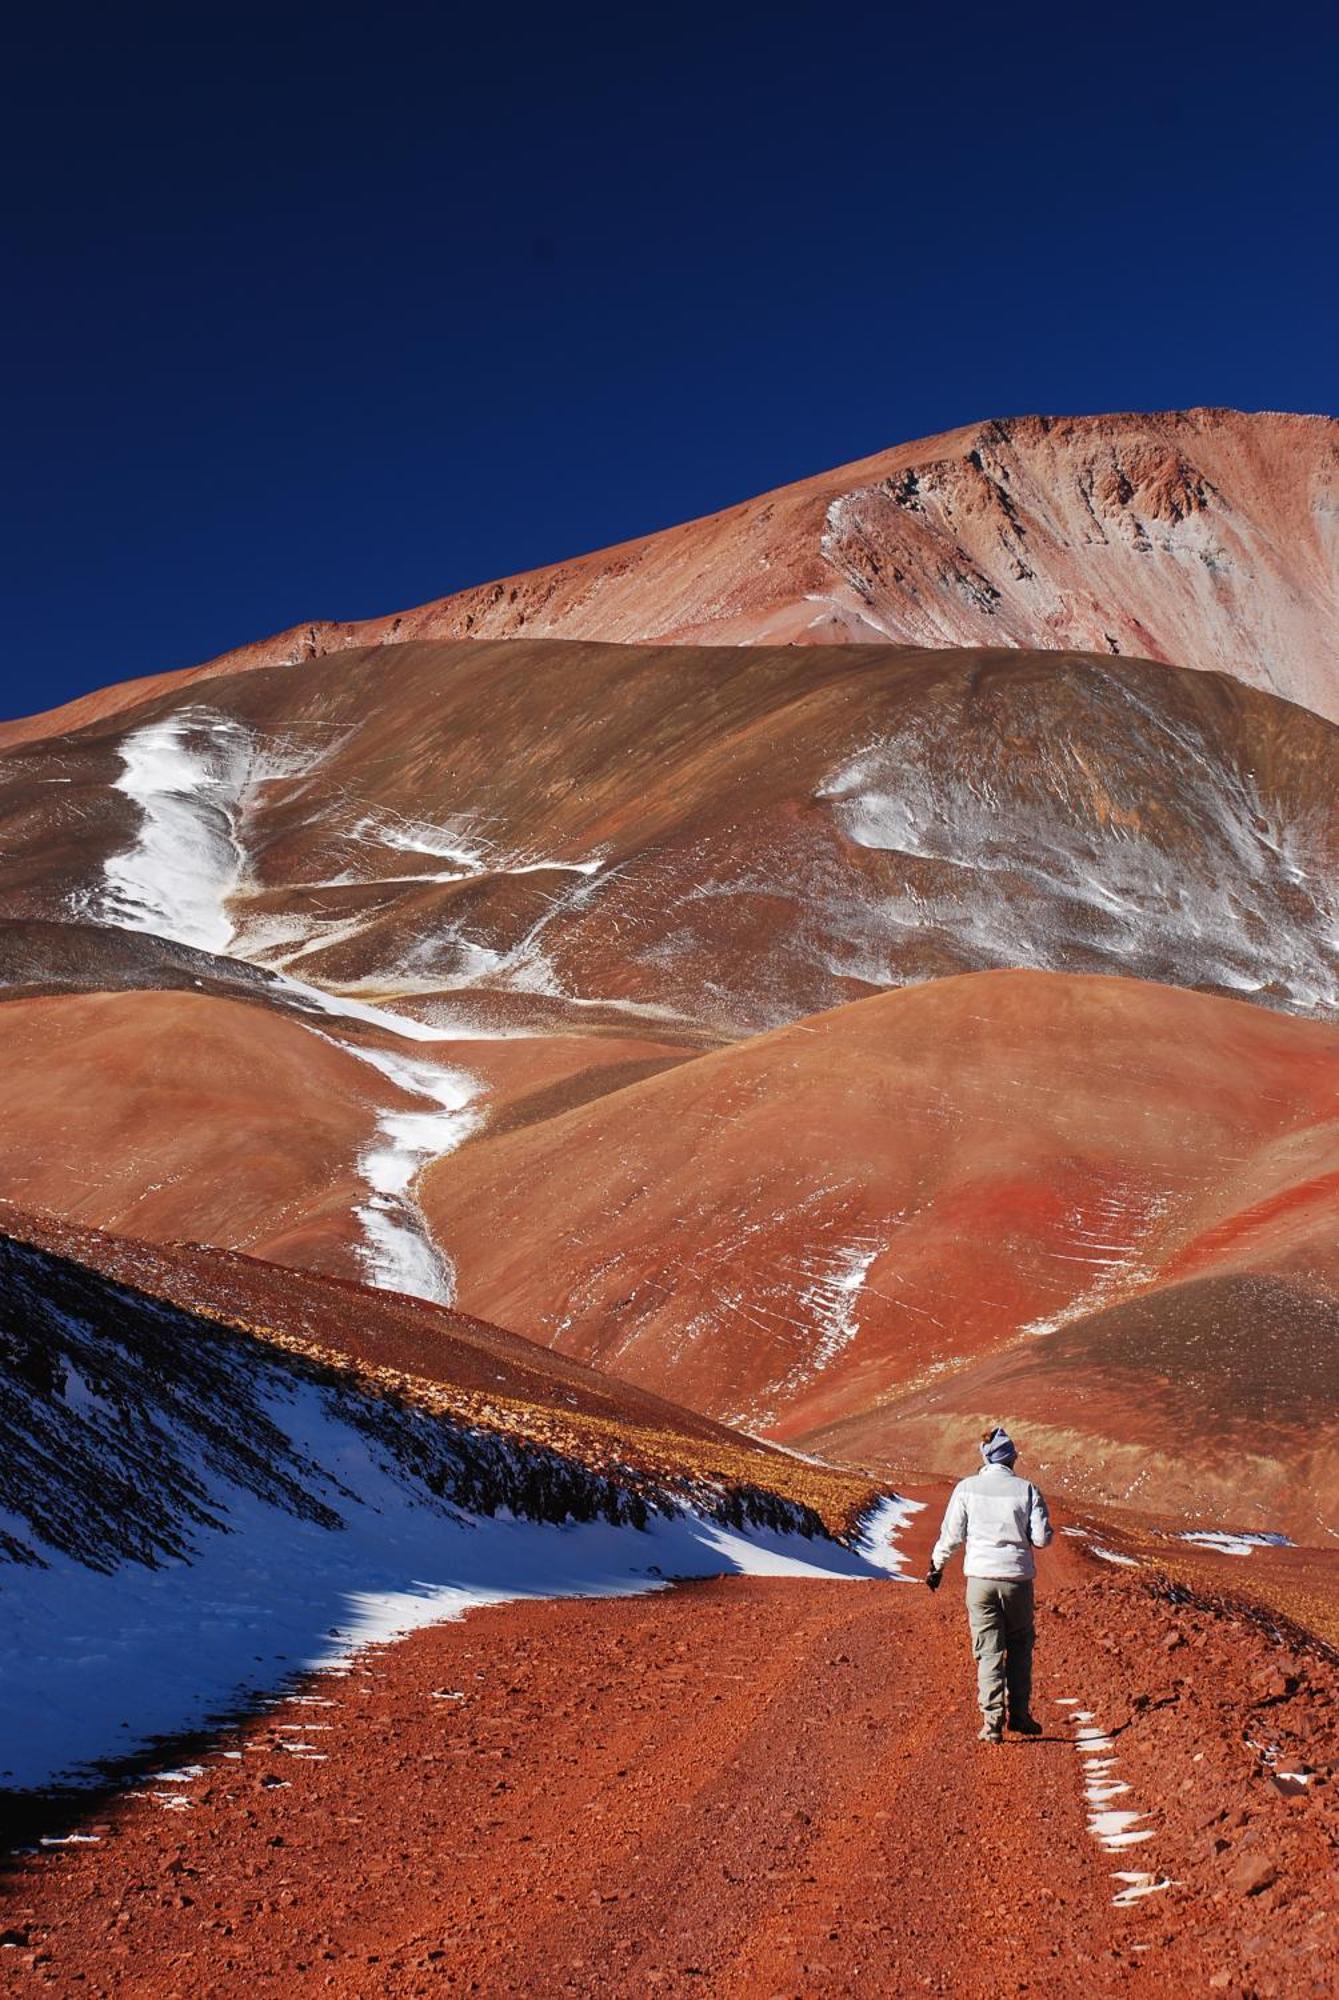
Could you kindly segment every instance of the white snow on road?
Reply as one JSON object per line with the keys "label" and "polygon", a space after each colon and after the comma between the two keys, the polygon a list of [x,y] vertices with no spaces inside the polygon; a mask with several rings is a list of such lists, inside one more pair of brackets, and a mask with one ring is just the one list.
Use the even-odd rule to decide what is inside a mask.
{"label": "white snow on road", "polygon": [[1113,1871],[1112,1879],[1126,1885],[1112,1897],[1112,1902],[1119,1907],[1127,1907],[1147,1896],[1175,1886],[1172,1878],[1154,1873],[1135,1871]]}
{"label": "white snow on road", "polygon": [[1108,1852],[1153,1838],[1153,1829],[1141,1828],[1139,1823],[1148,1817],[1148,1813],[1128,1810],[1110,1810],[1097,1808],[1091,1811],[1089,1817],[1089,1830]]}
{"label": "white snow on road", "polygon": [[[1112,1806],[1112,1799],[1130,1794],[1132,1787],[1114,1774],[1118,1761],[1114,1738],[1096,1725],[1096,1713],[1079,1706],[1074,1698],[1057,1698],[1056,1706],[1072,1711],[1061,1719],[1074,1726],[1074,1743],[1082,1758],[1088,1830],[1104,1851],[1115,1852],[1154,1838],[1157,1829],[1142,1824],[1150,1818],[1150,1812]],[[1155,1891],[1172,1885],[1166,1878],[1150,1874],[1115,1871],[1112,1879],[1125,1885],[1112,1896],[1113,1903],[1125,1907]]]}
{"label": "white snow on road", "polygon": [[[646,1530],[600,1522],[564,1525],[470,1515],[435,1497],[353,1424],[335,1393],[300,1380],[271,1395],[267,1413],[306,1461],[308,1493],[331,1508],[343,1524],[329,1528],[261,1498],[202,1463],[210,1519],[190,1524],[190,1557],[152,1568],[127,1560],[105,1574],[38,1544],[47,1566],[7,1565],[2,1569],[7,1612],[0,1630],[0,1786],[35,1787],[62,1777],[91,1780],[94,1759],[125,1756],[150,1738],[191,1729],[310,1670],[342,1670],[359,1648],[488,1605],[520,1598],[633,1594],[663,1587],[670,1579],[728,1574],[801,1579],[868,1579],[886,1573],[888,1562],[825,1539],[755,1528],[734,1530],[691,1510],[653,1516]],[[909,1503],[889,1501],[878,1518],[890,1524]]]}
{"label": "white snow on road", "polygon": [[909,1558],[898,1546],[899,1538],[916,1513],[923,1510],[925,1503],[894,1494],[883,1497],[861,1521],[855,1540],[856,1551],[871,1566],[903,1581],[915,1581],[901,1575]]}

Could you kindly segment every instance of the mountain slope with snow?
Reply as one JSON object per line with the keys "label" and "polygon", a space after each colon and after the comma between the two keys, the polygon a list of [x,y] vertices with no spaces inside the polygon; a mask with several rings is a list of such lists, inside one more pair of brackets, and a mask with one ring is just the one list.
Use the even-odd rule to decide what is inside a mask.
{"label": "mountain slope with snow", "polygon": [[[725,1416],[882,1455],[897,1421],[934,1457],[938,1418],[906,1400],[954,1380],[964,1421],[973,1371],[1080,1324],[1154,1295],[1223,1317],[1225,1354],[1262,1283],[1322,1328],[1333,1277],[1332,1044],[1339,1012],[1339,738],[1332,713],[1336,427],[1325,420],[1201,412],[987,425],[880,456],[663,536],[381,624],[261,646],[0,734],[0,1196],[157,1242],[201,1240],[444,1305],[456,1300]],[[1141,1320],[1152,1354],[1169,1336],[1158,1315]]]}
{"label": "mountain slope with snow", "polygon": [[[457,1244],[445,1205],[425,1216],[420,1187],[486,1145],[859,997],[989,967],[1132,975],[1329,1019],[1339,1003],[1339,731],[1316,716],[1224,677],[1110,658],[883,648],[627,648],[522,642],[397,647],[392,681],[377,650],[214,682],[208,709],[199,698],[0,755],[0,1086],[12,1113],[0,1131],[0,1195],[142,1237],[204,1239],[445,1302],[455,1297]],[[871,1248],[859,1232],[824,1253],[802,1284],[813,1339],[839,1348]]]}
{"label": "mountain slope with snow", "polygon": [[[211,700],[0,756],[0,908],[13,919],[93,922],[283,972],[309,986],[430,1001],[439,1033],[615,1025],[651,1040],[736,1037],[908,980],[997,965],[1105,971],[1257,997],[1302,1012],[1339,1005],[1339,830],[1330,804],[1339,786],[1339,732],[1313,715],[1214,675],[1064,654],[932,652],[889,648],[630,649],[522,644],[398,647],[392,679],[379,652],[216,683]],[[176,748],[166,765],[141,749],[170,737]],[[228,744],[230,780],[218,777],[218,742]]]}
{"label": "mountain slope with snow", "polygon": [[[892,1552],[861,1554],[856,1516],[875,1513],[872,1489],[682,1419],[662,1405],[657,1429],[560,1407],[561,1393],[538,1406],[358,1362],[283,1326],[310,1303],[295,1280],[277,1328],[206,1317],[22,1237],[0,1236],[0,1288],[6,1305],[0,1356],[0,1590],[6,1603],[0,1785],[17,1788],[84,1776],[155,1735],[191,1728],[312,1668],[341,1671],[357,1646],[509,1597],[639,1591],[675,1574],[875,1575],[893,1565]],[[833,1540],[800,1489],[819,1497],[854,1546]],[[192,1284],[209,1289],[209,1261],[195,1258]],[[235,1261],[225,1275],[234,1300],[245,1273]],[[292,1755],[319,1755],[319,1745],[292,1742]]]}

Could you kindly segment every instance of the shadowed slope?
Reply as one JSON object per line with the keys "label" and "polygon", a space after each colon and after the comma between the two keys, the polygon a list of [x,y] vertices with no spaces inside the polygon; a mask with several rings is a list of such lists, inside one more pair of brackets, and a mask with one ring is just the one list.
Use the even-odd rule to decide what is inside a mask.
{"label": "shadowed slope", "polygon": [[567,1452],[593,1468],[604,1466],[612,1449],[628,1465],[650,1468],[657,1449],[681,1453],[681,1471],[733,1468],[776,1478],[778,1491],[819,1508],[834,1530],[842,1530],[867,1492],[865,1483],[782,1454],[692,1411],[483,1320],[434,1304],[195,1243],[153,1244],[75,1225],[0,1201],[0,1239],[37,1252],[43,1271],[72,1273],[93,1297],[102,1281],[194,1317],[354,1371],[361,1381],[387,1389],[412,1383],[468,1420],[530,1443],[552,1443],[557,1425]]}

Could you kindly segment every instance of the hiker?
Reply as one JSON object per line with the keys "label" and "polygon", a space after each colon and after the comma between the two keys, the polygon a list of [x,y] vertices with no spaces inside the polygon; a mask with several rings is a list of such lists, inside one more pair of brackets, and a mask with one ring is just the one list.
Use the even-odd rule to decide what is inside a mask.
{"label": "hiker", "polygon": [[966,1603],[974,1655],[978,1663],[978,1693],[983,1716],[980,1740],[1000,1744],[1006,1719],[1009,1730],[1025,1736],[1040,1736],[1043,1726],[1031,1715],[1031,1683],[1034,1636],[1034,1549],[1048,1546],[1053,1534],[1044,1498],[1035,1486],[1013,1473],[1017,1450],[1006,1431],[998,1425],[983,1435],[980,1446],[984,1470],[961,1480],[951,1495],[925,1581],[932,1592],[939,1587],[946,1562],[965,1541]]}

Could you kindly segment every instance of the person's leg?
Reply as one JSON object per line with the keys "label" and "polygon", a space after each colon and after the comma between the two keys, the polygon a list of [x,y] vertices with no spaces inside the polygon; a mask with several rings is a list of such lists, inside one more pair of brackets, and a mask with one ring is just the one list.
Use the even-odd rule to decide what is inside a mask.
{"label": "person's leg", "polygon": [[966,1585],[966,1601],[974,1655],[978,1665],[978,1698],[986,1725],[998,1729],[1003,1725],[1005,1701],[1005,1627],[998,1583],[991,1579],[969,1578]]}
{"label": "person's leg", "polygon": [[1030,1716],[1033,1653],[1035,1637],[1034,1588],[1032,1581],[1017,1581],[1001,1585],[1002,1617],[1004,1625],[1009,1716],[1012,1721]]}

